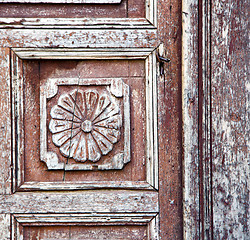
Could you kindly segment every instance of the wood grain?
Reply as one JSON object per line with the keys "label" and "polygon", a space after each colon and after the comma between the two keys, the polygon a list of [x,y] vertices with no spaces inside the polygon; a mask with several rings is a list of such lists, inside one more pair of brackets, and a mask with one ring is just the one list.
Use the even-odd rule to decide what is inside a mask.
{"label": "wood grain", "polygon": [[10,231],[11,227],[10,226],[11,222],[10,215],[8,214],[0,214],[0,233],[1,239],[7,240],[11,239],[10,236]]}
{"label": "wood grain", "polygon": [[114,191],[103,191],[95,192],[97,191],[71,192],[56,193],[50,192],[17,193],[10,195],[2,195],[0,198],[0,213],[63,213],[73,213],[104,212],[148,212],[148,211],[158,213],[158,197],[156,192],[149,191],[149,192],[118,191]]}
{"label": "wood grain", "polygon": [[212,8],[212,114],[212,125],[213,137],[212,141],[213,157],[213,195],[214,227],[214,239],[249,239],[249,225],[249,164],[250,154],[249,143],[249,116],[250,112],[249,105],[249,83],[248,30],[248,1],[228,1],[215,1]]}
{"label": "wood grain", "polygon": [[121,31],[117,30],[86,30],[74,29],[64,30],[56,29],[52,30],[40,29],[41,30],[33,29],[0,29],[0,35],[2,36],[0,40],[0,45],[3,47],[30,47],[37,48],[54,47],[65,47],[72,48],[85,47],[87,48],[92,47],[109,48],[107,47],[117,48],[138,47],[148,48],[157,47],[156,35],[156,31],[151,29],[146,30],[136,29],[137,30],[130,29]]}
{"label": "wood grain", "polygon": [[24,239],[30,240],[35,239],[38,235],[40,240],[49,240],[56,239],[65,240],[69,239],[80,240],[98,240],[102,239],[117,240],[144,240],[148,239],[147,234],[147,226],[132,226],[126,225],[128,226],[90,226],[86,227],[80,226],[72,226],[62,227],[58,226],[54,227],[53,226],[41,227],[24,227]]}
{"label": "wood grain", "polygon": [[[95,18],[102,18],[106,17],[115,18],[119,17],[122,18],[126,18],[128,13],[127,8],[127,1],[122,0],[121,4],[58,4],[45,4],[29,3],[25,4],[19,3],[0,3],[0,16],[4,18],[52,18],[80,18],[84,17]],[[136,17],[145,17],[145,11],[141,11],[142,8],[140,4],[135,4],[133,9],[136,13]],[[136,2],[140,2],[140,0],[136,0]]]}
{"label": "wood grain", "polygon": [[43,28],[48,29],[61,29],[59,28],[66,29],[76,28],[83,29],[123,29],[148,28],[155,29],[156,27],[151,24],[147,19],[138,17],[132,18],[126,19],[128,18],[104,18],[106,17],[98,18],[90,18],[86,17],[78,18],[20,18],[6,18],[0,17],[0,28],[25,29],[32,29],[36,28],[41,29]]}
{"label": "wood grain", "polygon": [[[182,118],[181,111],[182,111],[181,64],[181,1],[177,0],[171,1],[157,0],[158,16],[158,36],[159,42],[163,43],[164,47],[163,56],[170,59],[170,63],[164,63],[164,68],[165,76],[158,78],[158,104],[159,160],[159,188],[160,210],[160,227],[161,225],[160,235],[161,239],[182,239],[183,233],[182,184]],[[158,66],[158,74],[160,75]]]}
{"label": "wood grain", "polygon": [[[48,189],[53,189],[52,183],[54,180],[57,187],[63,180],[62,175],[64,171],[48,171],[46,166],[39,160],[39,120],[39,90],[36,84],[40,84],[38,79],[40,73],[40,82],[46,81],[50,77],[55,78],[78,77],[78,72],[81,77],[99,79],[102,77],[110,79],[110,77],[122,76],[125,82],[130,85],[131,91],[131,146],[133,146],[131,161],[122,171],[94,171],[80,172],[75,171],[67,172],[65,176],[65,181],[71,181],[75,187],[85,189],[89,183],[91,188],[98,186],[97,181],[101,181],[100,187],[122,187],[129,188],[133,185],[132,181],[135,181],[135,189],[146,184],[145,167],[145,140],[143,140],[146,133],[145,114],[145,103],[144,99],[145,93],[144,76],[144,62],[138,60],[126,61],[128,60],[112,61],[108,60],[94,61],[73,61],[51,60],[49,61],[25,61],[25,103],[26,109],[25,116],[25,126],[29,126],[29,128],[26,127],[25,174],[25,181],[32,183],[20,188],[25,189],[37,189],[39,185],[42,189],[46,188],[45,184],[39,184],[32,187],[36,181],[41,182],[48,181]],[[65,161],[65,158],[58,152],[58,148],[51,142],[50,146],[50,150],[57,153],[60,157],[60,161]],[[59,94],[69,90],[67,86],[61,86],[59,89]],[[69,182],[61,185],[60,189],[66,188],[71,189]],[[123,146],[122,142],[117,144],[114,150],[117,151]],[[53,105],[53,100],[47,103],[51,108]],[[77,181],[84,182],[87,182],[81,186]],[[134,144],[139,141],[141,144]],[[135,110],[137,105],[137,112]],[[108,158],[109,156],[102,158]]]}
{"label": "wood grain", "polygon": [[0,3],[51,3],[68,4],[72,3],[75,4],[110,4],[116,4],[121,2],[121,0],[0,0]]}
{"label": "wood grain", "polygon": [[182,102],[183,110],[182,114],[183,118],[183,177],[184,181],[183,198],[184,237],[184,239],[199,239],[199,169],[198,140],[198,24],[197,26],[198,18],[198,0],[191,1],[183,1],[182,10],[183,31],[182,42]]}

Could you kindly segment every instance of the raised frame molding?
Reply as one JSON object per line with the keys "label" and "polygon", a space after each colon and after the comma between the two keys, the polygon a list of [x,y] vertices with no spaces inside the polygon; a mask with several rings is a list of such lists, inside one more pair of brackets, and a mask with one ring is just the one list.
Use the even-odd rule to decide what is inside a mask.
{"label": "raised frame molding", "polygon": [[144,28],[151,29],[156,29],[156,25],[149,21],[149,17],[144,18],[0,18],[1,24],[0,29],[8,28],[15,29],[73,29],[100,29],[98,30],[105,29],[124,29],[122,30],[129,29],[140,29]]}
{"label": "raised frame molding", "polygon": [[[85,53],[85,48],[77,51],[68,49],[62,56],[62,49],[48,49],[45,50],[46,55],[42,49],[22,48],[12,48],[12,67],[11,71],[13,92],[12,99],[13,107],[12,105],[13,126],[13,156],[15,156],[14,165],[14,189],[18,189],[22,191],[41,190],[52,190],[56,188],[60,190],[88,189],[99,188],[152,189],[158,189],[158,140],[157,111],[157,85],[156,62],[156,54],[153,48],[135,51],[135,56],[133,55],[134,49],[126,49],[120,52],[110,48],[111,57],[108,55],[109,49],[105,49],[106,54],[102,56],[102,50],[88,49]],[[23,137],[23,125],[22,121],[23,117],[23,99],[22,92],[23,84],[22,61],[23,56],[25,60],[29,59],[29,55],[33,59],[72,59],[85,59],[86,54],[88,59],[112,59],[141,59],[145,60],[145,69],[146,75],[145,79],[146,85],[146,118],[147,134],[146,167],[147,171],[146,182],[142,181],[143,182],[113,182],[104,184],[97,186],[96,182],[79,183],[74,183],[70,184],[66,182],[60,184],[56,184],[52,182],[45,183],[25,182],[23,177],[24,175],[24,169],[21,158],[23,153],[24,146]]]}
{"label": "raised frame molding", "polygon": [[24,235],[24,227],[35,226],[54,226],[52,225],[61,226],[110,226],[108,225],[126,226],[127,224],[135,226],[142,225],[147,225],[148,240],[158,240],[159,238],[157,229],[159,224],[159,216],[155,213],[118,213],[112,214],[104,213],[83,213],[81,214],[12,214],[11,219],[12,230],[11,235],[11,240],[16,240],[23,239]]}

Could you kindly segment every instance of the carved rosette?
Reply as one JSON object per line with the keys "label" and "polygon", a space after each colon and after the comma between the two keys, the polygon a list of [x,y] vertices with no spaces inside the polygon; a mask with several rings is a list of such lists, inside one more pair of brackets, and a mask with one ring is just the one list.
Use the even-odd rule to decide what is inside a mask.
{"label": "carved rosette", "polygon": [[108,154],[113,148],[113,144],[117,142],[120,138],[120,129],[122,125],[122,117],[119,105],[112,97],[105,93],[99,93],[95,90],[73,90],[72,92],[64,94],[60,96],[57,104],[51,110],[50,114],[52,118],[49,125],[49,129],[52,134],[52,141],[59,148],[62,155],[75,159],[76,161],[83,162],[89,160],[93,162],[97,162],[104,155]]}

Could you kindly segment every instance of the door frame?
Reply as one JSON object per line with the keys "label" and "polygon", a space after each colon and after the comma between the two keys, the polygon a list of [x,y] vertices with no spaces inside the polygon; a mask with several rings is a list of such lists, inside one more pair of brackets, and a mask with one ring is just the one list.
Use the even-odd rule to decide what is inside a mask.
{"label": "door frame", "polygon": [[184,239],[213,239],[213,205],[212,182],[212,153],[211,142],[212,138],[211,125],[212,120],[211,115],[212,104],[211,97],[211,9],[211,1],[195,0],[182,0],[182,85],[183,127],[183,180],[184,184],[183,191],[183,207]]}

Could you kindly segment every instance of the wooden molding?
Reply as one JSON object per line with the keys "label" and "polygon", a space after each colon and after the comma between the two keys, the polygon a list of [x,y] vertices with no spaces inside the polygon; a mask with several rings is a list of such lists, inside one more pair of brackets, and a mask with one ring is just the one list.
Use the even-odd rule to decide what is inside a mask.
{"label": "wooden molding", "polygon": [[199,151],[198,147],[199,143],[198,134],[198,62],[198,1],[194,0],[184,0],[182,3],[182,78],[182,101],[183,133],[183,212],[183,237],[185,240],[194,239],[200,239],[200,234],[199,230],[200,226],[199,191]]}
{"label": "wooden molding", "polygon": [[[52,183],[48,183],[46,188],[44,183],[35,185],[35,183],[26,183],[23,178],[24,174],[21,158],[24,147],[23,137],[23,125],[22,121],[23,117],[23,101],[22,90],[23,86],[22,63],[22,57],[27,60],[30,55],[32,59],[41,59],[45,54],[47,59],[59,59],[62,53],[61,49],[57,50],[58,49],[44,49],[44,53],[42,49],[38,49],[12,48],[12,74],[13,100],[12,98],[13,108],[13,131],[13,155],[16,158],[14,166],[15,178],[14,182],[17,189],[30,191],[32,189],[48,190],[55,189]],[[153,188],[158,189],[158,154],[157,109],[157,86],[156,63],[156,59],[155,52],[148,49],[141,51],[138,48],[135,52],[136,58],[145,59],[146,79],[146,103],[147,145],[147,182],[142,188],[141,184],[134,183],[134,189],[143,188],[147,185],[147,189]],[[113,184],[105,184],[97,187],[95,183],[91,183],[87,184],[84,184],[81,189],[106,188],[133,188],[131,185],[126,183],[117,185]],[[64,53],[65,58],[69,60],[69,56],[73,56],[73,59],[77,59],[76,56],[80,56],[82,60],[89,52],[89,48],[85,53],[84,49],[73,51],[68,49]],[[111,54],[115,53],[114,49],[110,49],[111,57],[119,56],[119,59],[128,59],[128,54],[133,59],[134,49],[126,49],[125,51],[117,52],[115,56]],[[109,53],[108,49],[105,49],[106,54],[102,56],[102,51],[96,50],[98,51],[91,50],[92,54],[99,59],[110,59]],[[71,187],[66,183],[61,185],[60,189],[63,190],[67,189],[72,190],[75,188],[79,189],[79,184],[72,183]],[[44,119],[44,108],[46,101],[45,102],[42,95],[40,100],[41,108],[41,115]],[[42,123],[41,130],[41,146],[45,146],[45,141],[43,138],[45,126]],[[125,145],[125,153],[129,152],[129,135],[124,134],[127,140]],[[51,169],[64,169],[64,166],[59,165],[55,168],[48,168]],[[69,170],[85,170],[78,167],[73,169],[69,167]],[[129,106],[124,109],[126,111],[126,115],[129,115]],[[126,129],[129,129],[128,121],[125,121]],[[129,101],[126,96],[124,99],[127,104]],[[109,85],[111,83],[112,79],[107,79]],[[49,85],[50,89],[54,85],[50,83]],[[126,162],[130,161],[128,157],[126,157]],[[82,83],[86,82],[88,80],[81,80]],[[43,95],[45,90],[40,90]],[[53,156],[54,162],[58,162]],[[16,119],[14,116],[20,116]],[[40,152],[44,154],[44,150]],[[125,154],[129,157],[129,153]],[[41,159],[44,160],[43,155]],[[32,188],[28,187],[32,185]]]}
{"label": "wooden molding", "polygon": [[0,196],[0,210],[2,214],[9,213],[60,213],[64,212],[69,213],[97,212],[108,213],[112,208],[112,212],[123,213],[121,212],[145,213],[149,212],[153,213],[157,213],[159,209],[158,202],[158,193],[155,191],[145,191],[123,190],[103,190],[101,191],[90,190],[86,191],[68,191],[67,193],[59,191],[53,191],[49,192],[45,191],[39,192],[17,192],[14,194]]}
{"label": "wooden molding", "polygon": [[44,29],[42,28],[49,29],[87,29],[91,30],[92,29],[124,29],[122,30],[129,29],[156,29],[156,27],[145,18],[0,18],[1,26],[0,24],[0,29],[8,28],[17,29]]}
{"label": "wooden molding", "polygon": [[23,239],[24,235],[24,228],[34,226],[79,226],[107,226],[112,225],[121,226],[132,225],[134,226],[147,225],[148,239],[154,240],[158,240],[158,230],[157,232],[159,221],[157,213],[114,213],[110,214],[106,213],[81,213],[79,214],[14,214],[11,216],[12,228],[11,240]]}

